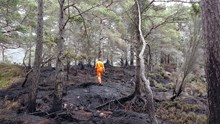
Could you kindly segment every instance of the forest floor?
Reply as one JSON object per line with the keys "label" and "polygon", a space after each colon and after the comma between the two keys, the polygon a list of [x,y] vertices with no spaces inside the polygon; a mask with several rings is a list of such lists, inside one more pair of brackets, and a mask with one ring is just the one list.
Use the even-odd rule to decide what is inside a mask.
{"label": "forest floor", "polygon": [[[1,124],[76,124],[146,124],[150,123],[147,112],[141,108],[133,108],[129,101],[122,104],[118,101],[117,105],[113,104],[108,104],[106,107],[98,108],[102,105],[110,101],[118,99],[129,95],[133,93],[135,86],[134,82],[135,72],[135,67],[114,67],[110,66],[106,67],[106,73],[102,76],[103,83],[98,85],[94,69],[91,67],[85,67],[82,71],[79,66],[73,66],[70,70],[69,81],[65,81],[63,102],[63,110],[55,113],[48,113],[52,100],[54,86],[55,72],[54,68],[48,67],[41,68],[41,82],[39,85],[39,89],[37,97],[37,112],[33,113],[26,113],[26,109],[28,96],[28,86],[29,82],[26,83],[25,87],[21,87],[24,80],[24,78],[17,79],[10,87],[0,89],[0,120]],[[186,89],[181,96],[172,101],[170,99],[172,96],[173,81],[163,73],[159,72],[150,72],[149,77],[154,96],[156,111],[156,115],[160,124],[205,124],[207,119],[207,95],[203,89],[205,89],[205,83],[191,83],[184,88]]]}

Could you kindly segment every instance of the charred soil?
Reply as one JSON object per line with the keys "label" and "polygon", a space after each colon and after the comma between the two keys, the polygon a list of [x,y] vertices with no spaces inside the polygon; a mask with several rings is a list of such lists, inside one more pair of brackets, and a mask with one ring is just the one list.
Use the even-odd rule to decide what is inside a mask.
{"label": "charred soil", "polygon": [[[15,83],[9,88],[0,90],[0,115],[1,113],[0,122],[3,124],[20,124],[24,123],[37,124],[65,124],[69,123],[74,124],[113,124],[111,123],[120,124],[145,124],[150,123],[146,110],[142,110],[142,108],[133,107],[131,102],[128,100],[124,100],[127,102],[122,102],[119,100],[133,94],[135,87],[134,79],[135,77],[135,67],[131,66],[127,67],[114,67],[110,66],[106,67],[106,71],[102,78],[103,82],[102,84],[98,84],[94,69],[93,67],[86,66],[82,69],[78,66],[71,67],[68,77],[68,80],[64,81],[63,106],[63,110],[53,113],[47,113],[50,109],[52,100],[55,80],[55,69],[51,67],[45,67],[41,69],[41,82],[38,87],[37,106],[37,111],[33,113],[27,113],[26,110],[28,95],[28,85],[31,84],[27,81],[23,88],[21,86],[24,80],[20,80]],[[152,84],[152,89],[154,93],[157,118],[159,119],[159,123],[186,123],[195,122],[200,123],[205,122],[207,112],[206,103],[207,105],[206,95],[202,96],[184,95],[171,102],[169,98],[172,96],[172,91],[169,86],[169,83],[158,82],[162,76],[154,76],[157,74],[153,74],[148,76],[150,77]],[[163,80],[170,82],[171,81],[164,78]]]}

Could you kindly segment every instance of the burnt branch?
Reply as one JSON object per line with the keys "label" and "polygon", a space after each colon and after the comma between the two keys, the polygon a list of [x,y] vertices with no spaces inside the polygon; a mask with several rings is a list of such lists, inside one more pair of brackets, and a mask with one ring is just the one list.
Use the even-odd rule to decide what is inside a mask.
{"label": "burnt branch", "polygon": [[[32,68],[26,73],[24,82],[22,83],[22,87],[24,87],[26,83],[31,72],[33,72],[33,68]],[[52,57],[47,60],[43,62],[42,61],[41,67],[42,67],[50,61],[54,59],[56,59]]]}

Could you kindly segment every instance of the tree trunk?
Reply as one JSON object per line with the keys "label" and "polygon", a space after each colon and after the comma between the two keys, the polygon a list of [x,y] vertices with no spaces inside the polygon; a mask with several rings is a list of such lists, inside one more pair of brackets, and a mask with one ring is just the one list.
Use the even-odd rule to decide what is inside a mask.
{"label": "tree trunk", "polygon": [[[88,35],[86,36],[87,38],[87,48],[86,52],[87,56],[87,64],[90,65],[91,65],[92,60],[91,53],[91,45],[90,40]],[[87,31],[86,30],[86,32],[87,32]]]}
{"label": "tree trunk", "polygon": [[[198,51],[200,44],[200,40],[201,22],[199,14],[195,13],[197,14],[192,14],[193,21],[190,35],[189,45],[187,46],[187,50],[185,54],[184,61],[181,68],[178,71],[178,77],[177,75],[175,84],[176,83],[174,88],[173,97],[170,99],[173,100],[179,96],[184,89],[184,88],[186,81],[185,81],[190,73],[191,73],[195,64],[197,59]],[[169,53],[168,55],[168,61],[169,59]],[[168,63],[169,65],[169,60]]]}
{"label": "tree trunk", "polygon": [[111,65],[113,66],[114,61],[113,57],[114,59],[114,54],[113,56],[114,52],[112,48],[111,49],[110,56],[109,60]]}
{"label": "tree trunk", "polygon": [[101,58],[102,54],[101,47],[100,46],[102,45],[99,45],[99,46],[98,58]]}
{"label": "tree trunk", "polygon": [[133,66],[134,64],[134,48],[132,44],[130,47],[130,65]]}
{"label": "tree trunk", "polygon": [[6,62],[5,61],[5,49],[2,45],[2,63]]}
{"label": "tree trunk", "polygon": [[28,62],[28,68],[31,68],[31,58],[32,54],[31,53],[31,47],[32,49],[31,44],[30,42],[29,49]]}
{"label": "tree trunk", "polygon": [[92,64],[92,59],[89,55],[87,62],[87,64],[90,68],[92,66],[91,62]]}
{"label": "tree trunk", "polygon": [[[98,58],[101,58],[102,56],[102,51],[101,47],[103,47],[101,45],[102,41],[101,43],[102,38],[100,38],[98,46]],[[100,31],[100,35],[101,37],[101,33]],[[101,23],[100,22],[100,24],[101,24]]]}
{"label": "tree trunk", "polygon": [[128,65],[128,60],[126,58],[125,63],[125,67],[129,66]]}
{"label": "tree trunk", "polygon": [[[49,48],[49,55],[51,58],[52,54],[51,56],[52,52],[52,46],[49,46],[48,50]],[[49,61],[48,62],[48,67],[52,67],[52,60],[51,60]]]}
{"label": "tree trunk", "polygon": [[[140,70],[141,70],[140,64],[140,60],[139,56],[136,57],[136,61],[135,76],[135,85],[136,83],[135,88],[135,94],[139,95],[143,95],[144,91],[143,87],[144,88],[145,87],[143,82],[141,82],[141,76],[140,72],[141,74]],[[137,54],[140,54],[140,50],[141,49],[137,48],[136,49]],[[140,39],[138,35],[137,37],[139,40],[140,42]]]}
{"label": "tree trunk", "polygon": [[[138,46],[137,50],[138,58],[137,56],[136,73],[136,83],[135,92],[138,97],[144,97],[145,95],[146,100],[144,101],[147,105],[146,106],[146,110],[147,110],[151,120],[151,123],[155,123],[157,124],[157,120],[155,116],[155,110],[153,101],[153,97],[152,90],[151,91],[149,80],[146,78],[145,73],[145,68],[144,59],[143,55],[147,44],[142,33],[141,24],[141,14],[140,5],[139,7],[140,0],[136,0],[137,9],[138,19],[138,24],[136,27],[136,34],[138,43],[139,45],[142,40],[142,46]],[[140,47],[141,47],[141,51],[140,48]]]}
{"label": "tree trunk", "polygon": [[69,81],[70,67],[70,57],[67,57],[66,60],[66,80]]}
{"label": "tree trunk", "polygon": [[28,112],[32,112],[36,111],[36,106],[37,90],[40,79],[40,66],[42,58],[42,52],[43,46],[42,42],[43,38],[43,2],[44,4],[43,0],[38,0],[38,18],[37,23],[38,21],[37,28],[37,33],[36,46],[35,55],[33,71],[33,75],[31,77],[31,83],[29,89],[28,106],[27,105]]}
{"label": "tree trunk", "polygon": [[160,65],[163,64],[164,64],[164,55],[161,50],[160,59]]}
{"label": "tree trunk", "polygon": [[25,62],[28,51],[27,49],[25,52],[25,54],[23,60],[23,65],[26,69],[26,65]]}
{"label": "tree trunk", "polygon": [[124,61],[122,57],[120,59],[120,66],[123,67],[124,65]]}
{"label": "tree trunk", "polygon": [[[32,44],[32,40],[29,41],[29,45],[28,48],[29,46],[28,50],[29,49],[28,62],[28,68],[31,68],[31,59],[32,53],[31,55]],[[32,39],[32,26],[30,29],[30,36]]]}
{"label": "tree trunk", "polygon": [[218,0],[202,0],[202,18],[203,32],[203,36],[205,44],[205,58],[206,58],[205,62],[205,66],[206,78],[208,85],[208,96],[209,116],[208,123],[211,124],[219,124],[220,122],[220,97],[219,99],[220,93],[220,65],[220,15],[220,1]]}
{"label": "tree trunk", "polygon": [[168,53],[167,60],[167,64],[170,64],[170,55]]}
{"label": "tree trunk", "polygon": [[63,54],[64,36],[63,38],[64,34],[64,11],[65,7],[64,6],[65,0],[60,0],[60,5],[59,22],[59,32],[57,46],[57,51],[56,68],[56,77],[55,88],[53,102],[51,112],[58,111],[62,109],[62,101],[63,89],[64,73],[64,65],[62,64],[62,60],[64,60],[63,55]]}

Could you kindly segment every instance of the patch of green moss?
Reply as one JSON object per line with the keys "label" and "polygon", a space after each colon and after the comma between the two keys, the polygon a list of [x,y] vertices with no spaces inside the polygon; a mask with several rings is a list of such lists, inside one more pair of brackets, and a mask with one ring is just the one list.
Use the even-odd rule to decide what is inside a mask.
{"label": "patch of green moss", "polygon": [[163,70],[161,73],[160,71],[160,74],[163,78],[165,74],[165,73]]}
{"label": "patch of green moss", "polygon": [[196,114],[194,112],[190,112],[187,114],[187,118],[185,119],[189,120],[194,121],[194,123],[197,118]]}
{"label": "patch of green moss", "polygon": [[7,87],[7,86],[9,83],[10,79],[4,78],[0,78],[0,88],[2,88]]}
{"label": "patch of green moss", "polygon": [[163,84],[162,83],[155,83],[155,87],[165,92],[168,90],[163,86]]}
{"label": "patch of green moss", "polygon": [[203,114],[201,115],[197,115],[197,118],[196,123],[199,124],[206,124],[207,122],[207,116]]}
{"label": "patch of green moss", "polygon": [[22,68],[22,67],[18,65],[6,64],[0,64],[0,88],[5,88],[9,86],[13,83],[15,79],[21,77],[23,73]]}
{"label": "patch of green moss", "polygon": [[184,124],[205,124],[207,121],[207,116],[204,114],[199,114],[194,112],[200,109],[199,105],[195,104],[191,104],[183,102],[177,100],[175,101],[164,101],[160,103],[160,107],[158,108],[157,109],[157,116],[163,120],[165,120],[169,121],[173,123]]}
{"label": "patch of green moss", "polygon": [[167,84],[166,87],[168,89],[174,89],[175,85],[173,82],[171,82]]}

